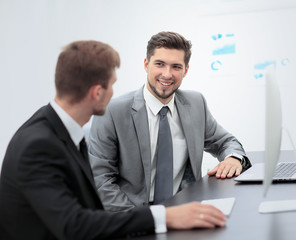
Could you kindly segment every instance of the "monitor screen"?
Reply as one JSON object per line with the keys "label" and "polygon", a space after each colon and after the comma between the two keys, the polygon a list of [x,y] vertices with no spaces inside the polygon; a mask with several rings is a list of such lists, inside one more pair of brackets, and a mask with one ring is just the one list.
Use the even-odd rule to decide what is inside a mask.
{"label": "monitor screen", "polygon": [[266,84],[266,88],[265,116],[265,153],[264,158],[265,164],[263,185],[264,189],[264,196],[266,196],[272,180],[277,163],[279,158],[281,145],[282,127],[282,116],[281,103],[280,90],[276,78],[276,74],[274,68],[268,68],[265,75]]}

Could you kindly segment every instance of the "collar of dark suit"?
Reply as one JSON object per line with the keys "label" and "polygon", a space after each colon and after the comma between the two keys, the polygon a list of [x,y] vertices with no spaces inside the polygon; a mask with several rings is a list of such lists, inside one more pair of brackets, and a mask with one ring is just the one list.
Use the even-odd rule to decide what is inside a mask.
{"label": "collar of dark suit", "polygon": [[79,144],[84,137],[84,132],[82,128],[66,111],[53,100],[50,103],[51,106],[55,112],[56,112],[60,119],[63,123],[67,130],[72,140],[77,148],[79,145]]}
{"label": "collar of dark suit", "polygon": [[44,112],[44,114],[47,119],[53,130],[56,134],[58,138],[62,140],[69,149],[69,153],[73,155],[73,160],[76,160],[85,173],[85,174],[89,180],[93,187],[96,192],[96,189],[93,181],[93,177],[91,173],[90,166],[85,161],[81,161],[81,157],[83,157],[79,154],[76,154],[79,152],[71,138],[66,128],[61,120],[50,104],[49,104],[45,107]]}
{"label": "collar of dark suit", "polygon": [[[61,120],[50,104],[48,104],[45,108],[45,115],[56,134],[61,140],[65,142],[70,140],[72,142],[71,138],[66,128]],[[73,144],[74,146],[74,143]]]}

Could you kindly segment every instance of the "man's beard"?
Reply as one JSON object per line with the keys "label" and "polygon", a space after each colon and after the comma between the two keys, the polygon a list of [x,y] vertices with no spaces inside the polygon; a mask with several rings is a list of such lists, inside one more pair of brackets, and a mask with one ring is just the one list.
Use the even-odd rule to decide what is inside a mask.
{"label": "man's beard", "polygon": [[106,109],[102,109],[98,110],[95,110],[93,111],[93,115],[98,116],[103,116],[105,113]]}
{"label": "man's beard", "polygon": [[158,92],[156,88],[151,84],[149,80],[148,81],[149,86],[152,90],[159,98],[163,99],[167,99],[173,95],[178,88],[177,89],[173,89],[172,92],[171,92],[166,95],[165,94],[163,91],[164,94],[162,95]]}

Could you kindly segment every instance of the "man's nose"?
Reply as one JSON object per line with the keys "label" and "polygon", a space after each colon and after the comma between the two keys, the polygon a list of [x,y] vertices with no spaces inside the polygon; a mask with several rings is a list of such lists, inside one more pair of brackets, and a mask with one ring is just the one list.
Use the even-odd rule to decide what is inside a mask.
{"label": "man's nose", "polygon": [[169,79],[172,78],[172,71],[171,67],[168,66],[164,68],[162,74],[162,75],[165,79]]}

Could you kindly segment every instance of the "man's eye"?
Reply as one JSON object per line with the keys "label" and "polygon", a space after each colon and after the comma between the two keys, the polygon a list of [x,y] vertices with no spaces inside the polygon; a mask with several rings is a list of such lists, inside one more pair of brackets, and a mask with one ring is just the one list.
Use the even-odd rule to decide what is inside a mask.
{"label": "man's eye", "polygon": [[178,70],[182,69],[182,66],[174,66],[174,68]]}

